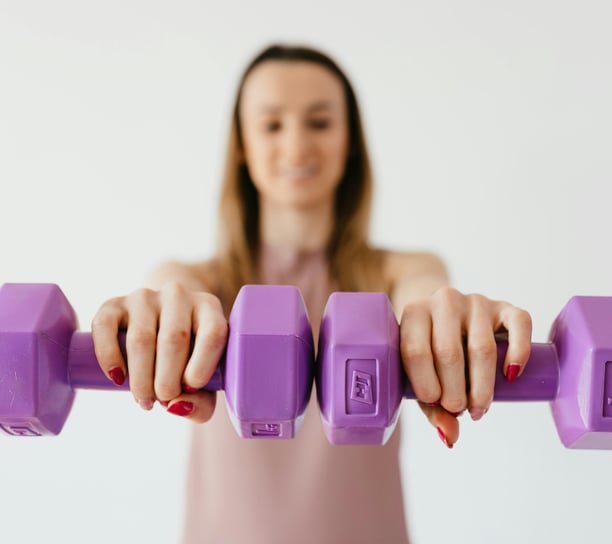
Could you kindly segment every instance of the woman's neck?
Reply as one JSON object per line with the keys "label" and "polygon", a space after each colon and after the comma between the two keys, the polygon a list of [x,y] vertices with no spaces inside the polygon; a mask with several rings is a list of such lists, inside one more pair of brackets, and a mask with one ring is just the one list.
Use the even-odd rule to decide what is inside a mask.
{"label": "woman's neck", "polygon": [[329,205],[315,207],[306,209],[275,205],[262,199],[260,203],[260,241],[269,246],[284,247],[309,251],[324,249],[327,245],[331,235],[333,226],[333,202],[330,201]]}

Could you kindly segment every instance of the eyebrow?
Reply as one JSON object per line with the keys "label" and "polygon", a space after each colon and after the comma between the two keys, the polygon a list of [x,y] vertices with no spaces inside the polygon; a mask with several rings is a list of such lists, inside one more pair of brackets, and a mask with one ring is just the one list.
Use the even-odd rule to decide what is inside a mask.
{"label": "eyebrow", "polygon": [[[306,110],[307,114],[321,110],[332,110],[336,109],[337,105],[335,102],[329,101],[321,101],[310,104]],[[283,110],[281,107],[273,105],[264,105],[259,108],[260,113],[279,113]]]}

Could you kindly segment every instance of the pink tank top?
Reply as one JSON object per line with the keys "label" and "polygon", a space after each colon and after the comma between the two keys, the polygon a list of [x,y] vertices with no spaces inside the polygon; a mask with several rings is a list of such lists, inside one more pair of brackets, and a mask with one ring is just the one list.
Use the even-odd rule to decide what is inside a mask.
{"label": "pink tank top", "polygon": [[[219,391],[214,415],[208,423],[194,425],[187,480],[186,515],[183,539],[184,544],[206,543],[217,544],[370,544],[374,542],[406,544],[408,540],[405,521],[399,462],[400,424],[386,446],[330,446],[323,432],[314,387],[302,426],[294,439],[285,441],[248,440],[238,437],[229,419],[224,394]],[[260,283],[297,285],[300,289],[306,304],[316,343],[320,321],[328,298],[334,287],[323,251],[307,252],[266,246],[261,249],[258,271]]]}

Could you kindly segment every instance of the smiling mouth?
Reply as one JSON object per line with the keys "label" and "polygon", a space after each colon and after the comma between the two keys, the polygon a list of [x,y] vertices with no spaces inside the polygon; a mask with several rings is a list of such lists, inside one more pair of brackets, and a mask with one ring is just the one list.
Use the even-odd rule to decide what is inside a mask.
{"label": "smiling mouth", "polygon": [[281,171],[284,178],[292,180],[296,180],[305,179],[313,176],[316,172],[313,167],[295,167],[291,168],[286,168]]}

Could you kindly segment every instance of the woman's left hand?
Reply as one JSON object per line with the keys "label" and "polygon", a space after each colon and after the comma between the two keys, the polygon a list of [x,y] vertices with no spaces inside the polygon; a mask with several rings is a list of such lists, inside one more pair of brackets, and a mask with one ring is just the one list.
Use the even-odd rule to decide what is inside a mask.
{"label": "woman's left hand", "polygon": [[[458,416],[467,409],[473,420],[478,420],[486,413],[493,398],[497,362],[496,333],[508,332],[508,350],[503,366],[503,373],[508,381],[513,381],[520,375],[530,355],[532,326],[530,314],[506,302],[491,300],[479,294],[465,295],[450,287],[442,287],[429,297],[406,305],[403,309],[400,322],[401,354],[404,367],[420,405],[432,425],[436,427],[441,438],[450,449],[459,437]],[[466,376],[470,379],[468,390]]]}

